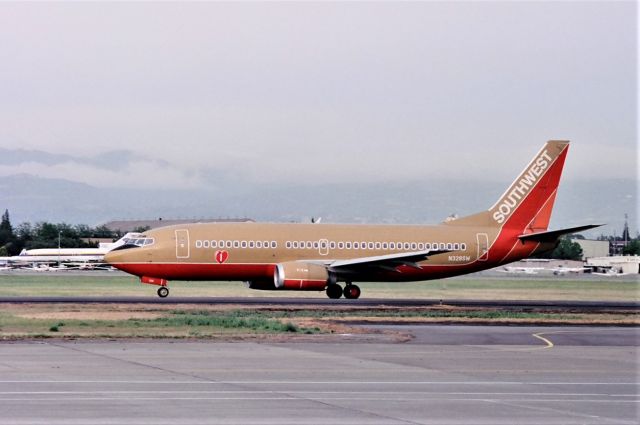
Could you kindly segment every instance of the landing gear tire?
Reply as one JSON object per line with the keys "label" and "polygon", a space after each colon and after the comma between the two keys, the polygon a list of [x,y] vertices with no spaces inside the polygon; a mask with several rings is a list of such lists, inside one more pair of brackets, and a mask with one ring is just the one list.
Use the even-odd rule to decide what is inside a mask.
{"label": "landing gear tire", "polygon": [[169,294],[169,290],[167,287],[161,286],[163,287],[158,288],[157,293],[160,298],[166,298]]}
{"label": "landing gear tire", "polygon": [[342,295],[343,292],[341,287],[337,284],[329,284],[326,289],[326,293],[329,298],[334,299],[339,299]]}
{"label": "landing gear tire", "polygon": [[359,298],[361,294],[361,290],[360,289],[357,285],[349,284],[344,288],[344,297],[347,299],[355,299]]}

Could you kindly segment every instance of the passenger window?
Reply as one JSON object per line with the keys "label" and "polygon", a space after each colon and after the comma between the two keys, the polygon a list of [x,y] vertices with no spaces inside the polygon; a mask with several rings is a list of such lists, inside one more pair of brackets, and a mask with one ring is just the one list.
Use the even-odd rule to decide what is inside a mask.
{"label": "passenger window", "polygon": [[226,241],[225,246],[226,244],[226,248],[231,248],[232,246],[232,241]]}
{"label": "passenger window", "polygon": [[463,243],[461,245],[461,250],[465,251],[466,249],[466,245],[467,244]]}
{"label": "passenger window", "polygon": [[269,246],[269,242],[267,241],[263,241],[263,246],[264,248],[268,248]]}
{"label": "passenger window", "polygon": [[262,247],[262,242],[260,241],[256,241],[256,248],[261,249]]}
{"label": "passenger window", "polygon": [[313,247],[314,249],[318,249],[319,247],[319,245],[317,241],[314,241],[313,243]]}
{"label": "passenger window", "polygon": [[217,241],[215,240],[211,240],[211,248],[217,248]]}
{"label": "passenger window", "polygon": [[333,250],[336,248],[336,243],[335,241],[331,241],[329,245],[330,249]]}
{"label": "passenger window", "polygon": [[369,242],[368,244],[368,248],[370,249],[374,249],[374,245],[375,246],[373,242]]}
{"label": "passenger window", "polygon": [[394,250],[395,248],[395,244],[394,242],[390,242],[389,245],[389,249]]}
{"label": "passenger window", "polygon": [[254,247],[255,249],[255,242],[253,241],[249,241],[249,248],[253,249]]}
{"label": "passenger window", "polygon": [[389,245],[387,242],[383,242],[385,243],[382,243],[382,249],[387,250]]}
{"label": "passenger window", "polygon": [[422,251],[423,249],[424,251],[424,243],[418,243],[418,250]]}
{"label": "passenger window", "polygon": [[417,243],[413,242],[412,244],[411,242],[411,250],[415,251],[417,248]]}
{"label": "passenger window", "polygon": [[247,248],[247,242],[245,241],[241,241],[241,248]]}
{"label": "passenger window", "polygon": [[381,250],[381,244],[380,242],[376,242],[375,245],[375,249],[379,250],[380,248]]}
{"label": "passenger window", "polygon": [[454,243],[453,245],[453,249],[455,250],[459,250],[459,243]]}
{"label": "passenger window", "polygon": [[287,249],[291,249],[291,242],[289,241],[286,242],[286,247]]}
{"label": "passenger window", "polygon": [[312,245],[313,246],[311,241],[307,241],[306,244],[306,248],[308,249],[312,249]]}
{"label": "passenger window", "polygon": [[409,250],[410,248],[410,244],[409,242],[405,242],[404,244],[404,248],[405,250]]}
{"label": "passenger window", "polygon": [[344,243],[343,241],[339,241],[338,244],[338,249],[344,249]]}
{"label": "passenger window", "polygon": [[271,241],[271,247],[272,249],[276,249],[277,247],[277,242],[275,241]]}
{"label": "passenger window", "polygon": [[440,243],[440,250],[445,250],[446,248],[445,249],[445,245],[444,243]]}
{"label": "passenger window", "polygon": [[293,247],[294,249],[298,249],[299,246],[298,241],[294,241],[293,243]]}

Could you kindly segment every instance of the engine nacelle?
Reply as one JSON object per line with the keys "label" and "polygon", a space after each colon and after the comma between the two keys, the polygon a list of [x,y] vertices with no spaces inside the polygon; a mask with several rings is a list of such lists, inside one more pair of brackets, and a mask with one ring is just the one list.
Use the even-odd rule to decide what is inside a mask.
{"label": "engine nacelle", "polygon": [[313,290],[320,291],[324,290],[329,283],[334,279],[328,271],[326,267],[320,264],[301,262],[287,262],[285,263],[277,264],[274,273],[274,284],[277,289],[292,290]]}
{"label": "engine nacelle", "polygon": [[261,280],[247,281],[244,282],[247,287],[251,289],[258,290],[275,290],[277,289],[275,285],[274,279],[259,279]]}

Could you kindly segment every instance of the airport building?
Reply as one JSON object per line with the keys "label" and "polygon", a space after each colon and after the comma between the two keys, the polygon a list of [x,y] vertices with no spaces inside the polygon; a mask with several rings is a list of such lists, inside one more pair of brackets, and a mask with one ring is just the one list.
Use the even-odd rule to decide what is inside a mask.
{"label": "airport building", "polygon": [[254,220],[247,218],[211,218],[174,219],[169,219],[157,218],[159,219],[147,220],[125,220],[111,221],[104,224],[105,227],[111,231],[123,234],[136,231],[140,229],[154,229],[160,227],[183,224],[196,223],[223,223],[228,222],[232,223],[249,222],[254,222]]}
{"label": "airport building", "polygon": [[640,256],[605,256],[603,257],[591,258],[586,261],[586,266],[591,268],[597,272],[606,272],[611,271],[622,274],[635,274],[640,273]]}
{"label": "airport building", "polygon": [[582,250],[582,260],[586,260],[590,258],[599,257],[605,257],[609,255],[610,251],[610,245],[609,241],[605,240],[603,241],[599,240],[577,239],[573,239],[571,241],[579,244]]}

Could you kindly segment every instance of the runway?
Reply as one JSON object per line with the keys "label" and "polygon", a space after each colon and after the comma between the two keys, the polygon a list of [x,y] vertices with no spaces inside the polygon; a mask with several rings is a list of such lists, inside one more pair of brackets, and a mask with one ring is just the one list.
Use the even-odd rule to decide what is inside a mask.
{"label": "runway", "polygon": [[403,344],[370,342],[347,336],[344,341],[275,343],[230,343],[171,341],[56,341],[0,343],[0,424],[434,424],[635,424],[638,420],[638,328],[552,327],[405,326],[394,329],[414,334],[412,342]]}
{"label": "runway", "polygon": [[348,306],[371,307],[383,306],[402,307],[419,307],[439,305],[446,305],[462,307],[492,307],[506,309],[546,308],[565,309],[574,309],[586,311],[597,311],[601,310],[616,311],[640,311],[640,302],[604,302],[551,300],[547,301],[535,300],[481,300],[447,299],[395,299],[365,298],[354,300],[341,299],[335,300],[326,298],[262,297],[174,297],[162,298],[151,296],[92,296],[88,297],[34,296],[25,297],[19,296],[4,296],[0,298],[0,303],[53,303],[76,304],[217,304],[250,305],[303,306]]}

